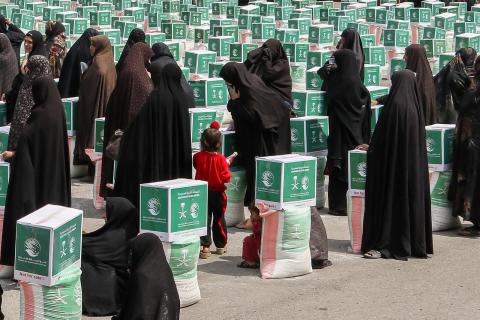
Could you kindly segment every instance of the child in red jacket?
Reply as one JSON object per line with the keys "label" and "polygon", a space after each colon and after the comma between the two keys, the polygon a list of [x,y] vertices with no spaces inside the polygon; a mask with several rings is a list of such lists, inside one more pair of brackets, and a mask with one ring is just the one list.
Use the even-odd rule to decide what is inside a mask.
{"label": "child in red jacket", "polygon": [[221,147],[222,135],[219,130],[220,126],[218,122],[213,122],[210,127],[203,132],[201,138],[201,151],[195,154],[193,158],[193,165],[196,170],[196,174],[195,179],[208,182],[208,209],[207,236],[201,237],[202,249],[200,253],[200,258],[205,259],[209,257],[211,253],[209,248],[212,242],[212,237],[217,249],[216,253],[222,255],[226,252],[227,236],[227,230],[224,215],[227,203],[227,198],[225,192],[227,188],[225,184],[230,182],[231,174],[228,161],[223,155],[216,151]]}

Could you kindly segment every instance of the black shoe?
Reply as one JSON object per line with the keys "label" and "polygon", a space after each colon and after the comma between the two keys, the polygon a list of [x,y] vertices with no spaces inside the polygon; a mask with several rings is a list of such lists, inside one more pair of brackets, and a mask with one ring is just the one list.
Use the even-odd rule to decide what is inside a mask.
{"label": "black shoe", "polygon": [[311,260],[312,268],[313,269],[322,269],[328,267],[332,265],[332,263],[330,260],[326,259],[324,260]]}

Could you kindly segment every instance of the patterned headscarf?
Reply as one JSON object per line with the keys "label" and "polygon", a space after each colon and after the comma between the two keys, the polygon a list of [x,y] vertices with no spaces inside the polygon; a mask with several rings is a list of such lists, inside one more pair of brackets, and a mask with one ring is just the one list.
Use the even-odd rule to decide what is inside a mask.
{"label": "patterned headscarf", "polygon": [[35,55],[29,58],[26,66],[28,70],[23,82],[20,88],[14,111],[13,117],[10,129],[9,137],[8,150],[12,151],[16,150],[17,144],[29,117],[30,118],[31,110],[34,105],[32,89],[32,81],[42,76],[51,76],[51,70],[49,62],[45,56]]}

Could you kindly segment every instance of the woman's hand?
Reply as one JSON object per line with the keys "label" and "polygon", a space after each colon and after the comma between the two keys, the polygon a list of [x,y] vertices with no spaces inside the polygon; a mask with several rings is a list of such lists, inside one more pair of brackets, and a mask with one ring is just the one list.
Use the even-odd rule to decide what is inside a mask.
{"label": "woman's hand", "polygon": [[371,100],[371,106],[375,106],[379,104],[377,100]]}
{"label": "woman's hand", "polygon": [[1,155],[3,159],[3,160],[7,160],[14,157],[15,155],[15,151],[6,151],[1,154]]}
{"label": "woman's hand", "polygon": [[369,147],[369,145],[367,144],[362,144],[358,146],[354,149],[364,151],[368,151]]}

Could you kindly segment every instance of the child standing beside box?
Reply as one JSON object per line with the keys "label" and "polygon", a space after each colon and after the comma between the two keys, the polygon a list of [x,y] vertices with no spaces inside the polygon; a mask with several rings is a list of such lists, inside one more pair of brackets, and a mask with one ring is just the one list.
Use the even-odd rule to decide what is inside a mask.
{"label": "child standing beside box", "polygon": [[221,147],[222,139],[222,134],[220,131],[220,124],[217,122],[213,122],[208,129],[204,130],[201,137],[201,151],[195,154],[193,158],[193,165],[196,170],[196,174],[195,179],[208,182],[208,209],[207,236],[201,237],[201,241],[202,249],[200,253],[200,258],[207,259],[211,253],[209,248],[212,242],[212,237],[216,247],[216,253],[222,255],[226,252],[227,236],[227,229],[224,216],[227,203],[226,188],[225,184],[230,182],[231,174],[229,167],[229,161],[221,154],[216,151]]}

